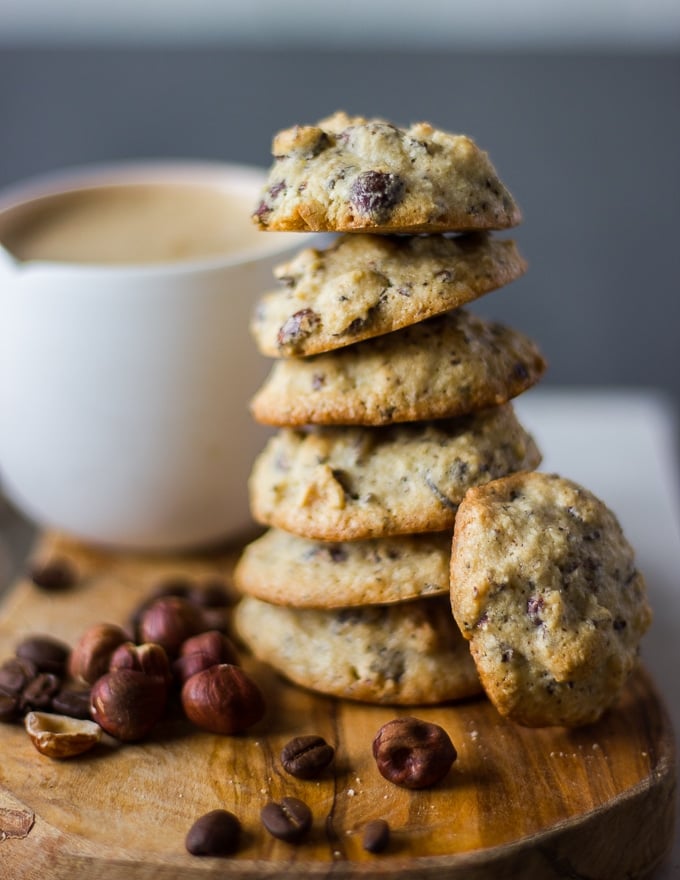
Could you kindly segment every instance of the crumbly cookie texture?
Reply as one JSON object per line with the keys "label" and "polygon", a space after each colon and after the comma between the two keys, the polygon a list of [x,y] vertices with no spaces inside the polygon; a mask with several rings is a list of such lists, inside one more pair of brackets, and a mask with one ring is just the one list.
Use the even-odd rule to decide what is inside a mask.
{"label": "crumbly cookie texture", "polygon": [[633,553],[614,514],[587,489],[556,475],[523,472],[469,490],[456,516],[451,565],[451,601],[455,618],[467,639],[485,690],[501,714],[527,726],[580,725],[594,722],[615,702],[637,658],[639,640],[652,621],[643,579],[635,566]]}
{"label": "crumbly cookie texture", "polygon": [[304,248],[291,260],[276,267],[275,275],[284,287],[265,294],[254,311],[251,330],[260,351],[267,356],[284,357],[329,351],[364,339],[388,333],[465,304],[522,276],[528,267],[512,240],[494,238],[484,233],[455,236],[380,236],[357,233],[339,236],[327,249]]}
{"label": "crumbly cookie texture", "polygon": [[298,125],[276,134],[272,149],[275,161],[252,219],[264,230],[313,231],[434,232],[509,228],[521,222],[520,210],[499,178],[487,155],[467,136],[450,134],[419,122],[404,130],[380,119],[367,119],[338,112],[314,125]]}
{"label": "crumbly cookie texture", "polygon": [[452,529],[456,509],[468,488],[506,474],[536,467],[541,457],[530,435],[520,425],[510,404],[458,419],[377,427],[313,427],[308,430],[282,429],[271,438],[255,462],[249,484],[252,516],[260,523],[318,540],[341,541]]}
{"label": "crumbly cookie texture", "polygon": [[546,364],[535,344],[526,336],[501,324],[484,320],[462,309],[451,312],[389,334],[325,354],[277,361],[264,384],[254,397],[251,408],[255,419],[263,423],[280,426],[323,425],[379,425],[455,417],[505,403],[535,384],[543,374]]}
{"label": "crumbly cookie texture", "polygon": [[353,542],[321,542],[299,537],[278,529],[271,529],[245,547],[234,573],[234,579],[238,590],[268,602],[302,608],[338,608],[358,605],[389,604],[426,596],[448,595],[451,532],[400,536]]}
{"label": "crumbly cookie texture", "polygon": [[234,621],[237,634],[256,656],[294,683],[328,695],[374,703],[399,704],[429,704],[467,697],[482,690],[467,646],[451,616],[448,597],[437,597],[392,605],[333,610],[299,609],[270,604],[251,597],[244,597],[236,608]]}

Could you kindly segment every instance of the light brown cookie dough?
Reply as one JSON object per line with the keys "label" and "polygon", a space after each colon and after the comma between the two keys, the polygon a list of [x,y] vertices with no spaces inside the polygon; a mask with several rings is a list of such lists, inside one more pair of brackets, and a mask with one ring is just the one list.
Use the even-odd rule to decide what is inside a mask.
{"label": "light brown cookie dough", "polygon": [[358,608],[334,610],[297,609],[265,603],[252,597],[245,597],[235,609],[235,626],[237,634],[256,656],[294,683],[328,695],[373,703],[398,704],[430,704],[467,697],[480,692],[480,684],[465,641],[458,630],[451,614],[448,597],[438,597],[387,606],[366,606]]}
{"label": "light brown cookie dough", "polygon": [[504,403],[531,387],[542,376],[546,365],[535,344],[523,334],[497,323],[486,321],[461,309],[392,333],[329,353],[303,358],[279,360],[252,402],[252,414],[262,423],[280,426],[323,425],[379,425],[455,417]]}
{"label": "light brown cookie dough", "polygon": [[485,690],[501,714],[527,726],[582,725],[596,721],[617,698],[636,660],[640,638],[652,621],[643,579],[635,567],[633,552],[612,512],[588,490],[556,475],[529,473],[513,475],[470,490],[461,504],[456,518],[451,567],[451,601],[454,615],[471,648]]}
{"label": "light brown cookie dough", "polygon": [[251,330],[261,353],[274,357],[313,354],[333,350],[364,339],[382,335],[461,306],[522,276],[527,268],[513,241],[493,238],[483,232],[461,236],[382,236],[358,234],[340,236],[326,249],[304,248],[291,260],[277,267],[274,274],[285,287],[265,294],[254,311]]}
{"label": "light brown cookie dough", "polygon": [[272,148],[275,161],[252,219],[264,230],[313,231],[434,232],[509,228],[521,222],[521,213],[487,156],[468,136],[449,134],[422,122],[403,130],[381,119],[367,119],[338,112],[315,125],[295,126],[276,134]]}
{"label": "light brown cookie dough", "polygon": [[389,604],[426,596],[449,594],[451,532],[411,535],[352,542],[319,542],[296,536],[278,529],[272,529],[245,547],[234,573],[235,585],[243,592],[270,603],[311,608],[335,608],[359,605]]}
{"label": "light brown cookie dough", "polygon": [[469,487],[518,470],[536,468],[541,457],[530,435],[520,425],[510,404],[460,419],[379,427],[316,427],[305,430],[282,429],[270,440],[255,462],[249,484],[252,516],[260,523],[319,540],[342,541],[452,529],[457,507]]}

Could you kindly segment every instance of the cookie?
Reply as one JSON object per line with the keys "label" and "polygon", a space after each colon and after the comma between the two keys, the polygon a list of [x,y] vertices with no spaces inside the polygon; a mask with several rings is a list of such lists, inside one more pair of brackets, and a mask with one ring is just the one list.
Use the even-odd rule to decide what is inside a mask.
{"label": "cookie", "polygon": [[277,361],[265,382],[252,401],[252,414],[261,423],[280,426],[323,425],[384,425],[400,422],[450,418],[504,403],[531,387],[543,374],[546,364],[534,343],[523,334],[497,323],[487,321],[461,309],[392,333],[324,354]]}
{"label": "cookie", "polygon": [[261,229],[291,231],[359,231],[416,233],[510,228],[521,222],[521,213],[486,155],[468,136],[450,134],[419,122],[404,130],[380,119],[367,119],[338,112],[315,125],[295,126],[275,135],[272,150],[275,159],[253,219]]}
{"label": "cookie", "polygon": [[280,429],[256,459],[249,483],[251,512],[259,523],[284,529],[295,534],[320,540],[341,541],[452,529],[457,506],[468,488],[514,471],[537,467],[541,457],[530,435],[520,425],[510,404],[458,419],[375,427],[314,427],[307,430]]}
{"label": "cookie", "polygon": [[635,566],[633,553],[614,514],[588,490],[555,474],[525,473],[507,477],[470,490],[459,507],[455,525],[451,566],[451,603],[456,620],[466,638],[486,692],[501,714],[526,726],[581,725],[596,721],[617,698],[637,658],[639,640],[652,621],[643,579]]}
{"label": "cookie", "polygon": [[458,630],[451,614],[448,597],[437,597],[386,606],[372,606],[335,610],[300,609],[268,604],[252,597],[245,597],[236,608],[234,621],[237,634],[256,656],[294,683],[328,695],[373,703],[400,704],[429,704],[464,698],[480,692],[480,684],[465,641]]}
{"label": "cookie", "polygon": [[522,276],[527,268],[513,241],[493,238],[484,233],[456,236],[379,236],[356,233],[340,236],[326,249],[304,248],[291,260],[277,267],[274,274],[285,287],[265,294],[255,310],[251,324],[251,331],[261,352],[272,357],[307,355],[333,350],[364,339],[385,334],[461,306]]}
{"label": "cookie", "polygon": [[235,584],[240,591],[274,604],[316,608],[334,608],[358,605],[389,604],[426,596],[448,594],[451,532],[401,536],[353,542],[319,542],[300,537],[278,529],[271,529],[245,547],[234,573]]}

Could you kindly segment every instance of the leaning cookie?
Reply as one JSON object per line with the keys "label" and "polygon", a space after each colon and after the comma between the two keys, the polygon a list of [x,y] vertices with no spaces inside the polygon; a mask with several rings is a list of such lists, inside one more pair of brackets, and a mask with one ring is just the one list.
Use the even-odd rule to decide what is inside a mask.
{"label": "leaning cookie", "polygon": [[637,658],[639,641],[652,620],[644,582],[634,563],[634,555],[613,513],[585,488],[555,475],[527,473],[513,475],[470,490],[461,504],[456,519],[451,566],[451,601],[455,618],[467,640],[485,690],[501,714],[527,726],[580,725],[594,722],[616,701]]}
{"label": "leaning cookie", "polygon": [[378,236],[357,234],[339,236],[327,249],[304,248],[292,260],[277,267],[275,274],[284,287],[266,294],[256,308],[250,328],[262,354],[274,357],[312,354],[333,350],[364,339],[382,335],[468,303],[521,277],[527,268],[513,241],[493,238],[483,233],[458,236]]}
{"label": "leaning cookie", "polygon": [[296,684],[328,695],[373,703],[400,704],[431,704],[468,697],[479,692],[481,687],[465,641],[458,630],[451,614],[448,597],[438,597],[387,606],[372,606],[335,610],[296,609],[266,603],[252,597],[245,597],[236,608],[234,621],[237,635],[259,659]]}
{"label": "leaning cookie", "polygon": [[307,424],[338,425],[379,425],[455,417],[505,403],[529,388],[542,376],[546,365],[535,344],[523,334],[497,323],[486,321],[461,309],[383,336],[325,354],[277,361],[264,384],[254,397],[251,407],[255,419],[266,424],[295,427]]}
{"label": "leaning cookie", "polygon": [[257,522],[317,540],[342,541],[452,529],[457,507],[469,487],[515,471],[536,468],[541,458],[533,440],[516,419],[511,403],[459,419],[376,427],[312,427],[307,430],[281,429],[267,444],[255,462],[249,483],[251,511]]}
{"label": "leaning cookie", "polygon": [[240,591],[271,603],[304,608],[335,608],[359,605],[389,604],[426,596],[448,594],[451,532],[401,536],[353,542],[323,542],[310,540],[276,529],[271,529],[245,547],[234,573],[234,581]]}
{"label": "leaning cookie", "polygon": [[434,232],[509,228],[521,222],[521,212],[500,180],[488,157],[469,137],[439,131],[426,123],[417,123],[404,130],[380,119],[367,119],[338,112],[313,126],[294,126],[275,135],[272,151],[275,161],[252,219],[262,228],[270,230],[313,231]]}

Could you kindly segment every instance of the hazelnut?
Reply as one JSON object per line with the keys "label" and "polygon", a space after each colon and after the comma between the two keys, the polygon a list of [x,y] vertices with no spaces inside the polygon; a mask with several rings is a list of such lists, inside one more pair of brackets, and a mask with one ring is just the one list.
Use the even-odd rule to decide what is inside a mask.
{"label": "hazelnut", "polygon": [[213,656],[203,652],[196,652],[185,656],[181,656],[175,660],[172,667],[175,679],[181,686],[190,678],[198,673],[210,668],[216,664]]}
{"label": "hazelnut", "polygon": [[99,678],[107,672],[111,656],[117,647],[127,640],[125,632],[117,625],[106,623],[98,623],[88,628],[83,634],[71,652],[68,665],[68,671],[72,677],[91,685]]}
{"label": "hazelnut", "polygon": [[228,582],[217,576],[207,576],[201,581],[195,584],[188,595],[189,599],[203,608],[225,608],[234,606],[238,600],[239,596],[234,588],[230,588]]}
{"label": "hazelnut", "polygon": [[238,653],[234,644],[227,636],[220,631],[214,630],[208,630],[188,639],[181,645],[180,655],[184,657],[196,653],[203,653],[213,657],[215,665],[226,663],[234,665],[239,665]]}
{"label": "hazelnut", "polygon": [[172,673],[169,661],[165,650],[161,645],[154,643],[145,643],[141,645],[136,645],[131,642],[125,642],[116,649],[112,655],[109,664],[109,671],[114,671],[118,669],[130,669],[141,672],[150,677],[160,677],[168,686],[172,680]]}
{"label": "hazelnut", "polygon": [[166,596],[155,600],[142,614],[139,623],[140,641],[145,642],[152,642],[160,644],[170,656],[176,656],[183,642],[205,629],[203,615],[200,609],[185,598],[178,596]]}
{"label": "hazelnut", "polygon": [[163,714],[167,699],[167,686],[162,678],[148,676],[142,672],[131,669],[118,669],[103,676],[93,685],[91,696],[91,717],[108,733],[121,741],[136,741],[147,735]]}
{"label": "hazelnut", "polygon": [[435,784],[445,777],[457,757],[457,752],[445,730],[439,725],[412,717],[401,717],[384,724],[378,731],[372,743],[372,749],[377,767],[382,776],[394,784],[413,789],[421,789]]}
{"label": "hazelnut", "polygon": [[204,628],[207,630],[215,630],[225,634],[229,632],[232,620],[232,610],[228,607],[205,607],[200,610],[202,610],[204,621]]}
{"label": "hazelnut", "polygon": [[101,740],[102,731],[98,724],[89,720],[75,719],[71,717],[41,712],[29,712],[26,716],[24,722],[25,728],[35,748],[42,754],[48,757],[58,759],[68,758],[81,754],[95,746]]}
{"label": "hazelnut", "polygon": [[236,648],[232,641],[224,634],[216,630],[209,630],[191,638],[184,642],[180,649],[180,657],[173,663],[173,669],[176,679],[182,684],[191,676],[214,665],[225,664],[240,665],[240,659]]}
{"label": "hazelnut", "polygon": [[221,664],[212,666],[188,678],[182,687],[181,696],[182,705],[188,718],[199,727],[214,733],[225,734],[240,733],[261,719],[265,711],[265,700],[259,687],[247,674],[243,669],[232,664]]}

